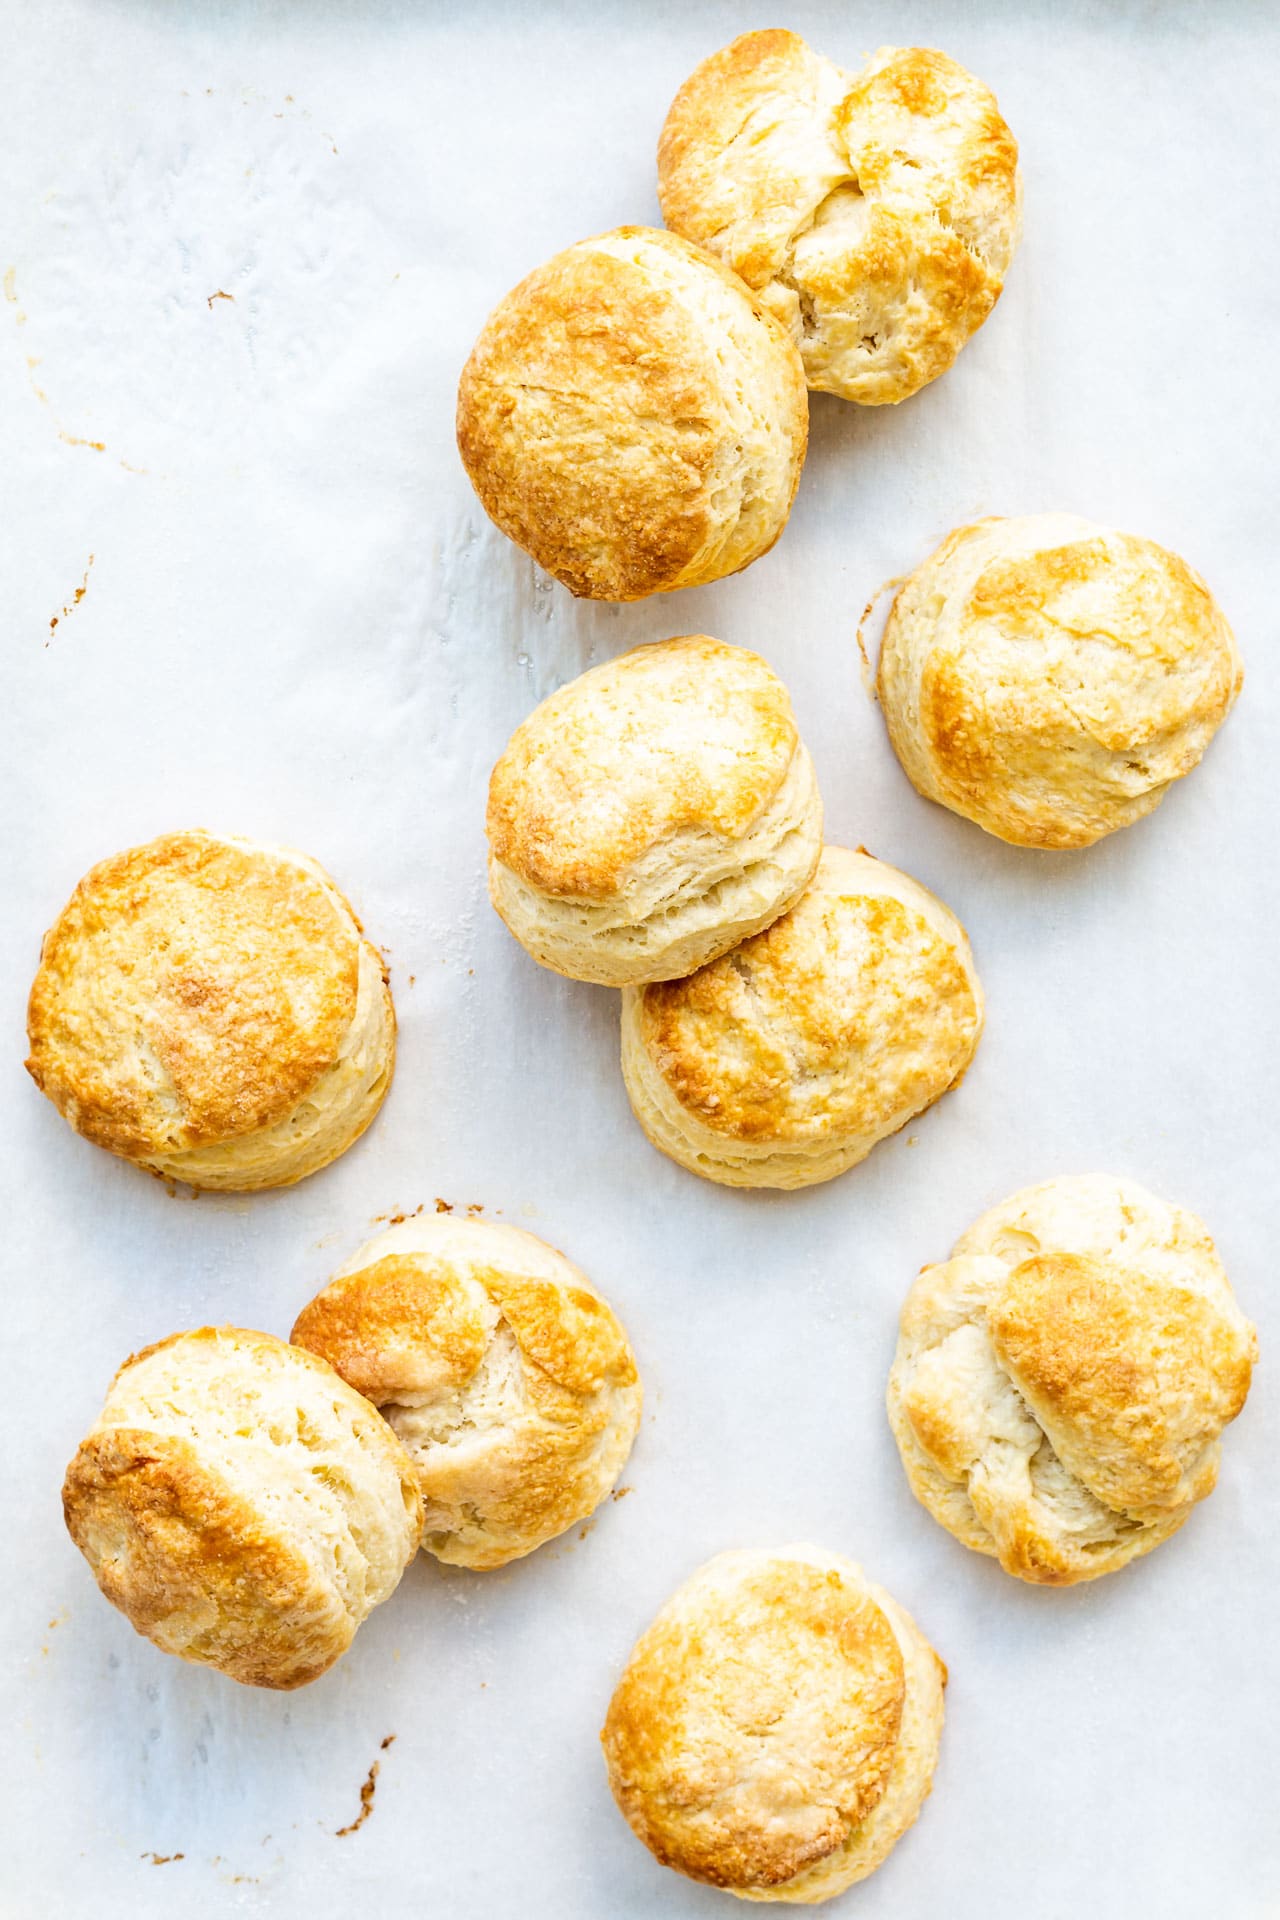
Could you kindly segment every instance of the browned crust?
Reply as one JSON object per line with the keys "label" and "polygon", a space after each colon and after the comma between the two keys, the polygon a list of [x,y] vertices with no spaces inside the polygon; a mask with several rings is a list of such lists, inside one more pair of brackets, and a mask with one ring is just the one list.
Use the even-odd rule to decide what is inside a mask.
{"label": "browned crust", "polygon": [[[347,1381],[380,1407],[409,1450],[426,1507],[424,1547],[442,1559],[477,1568],[502,1566],[584,1518],[607,1493],[633,1441],[641,1406],[638,1370],[624,1331],[609,1307],[556,1251],[523,1235],[474,1223],[471,1242],[384,1253],[335,1278],[300,1313],[291,1337],[328,1361]],[[518,1271],[523,1240],[531,1242],[526,1258],[562,1265],[564,1278]],[[498,1387],[486,1367],[496,1355]]]}
{"label": "browned crust", "polygon": [[290,1340],[323,1359],[377,1406],[418,1389],[424,1376],[465,1388],[483,1357],[490,1335],[467,1284],[472,1281],[486,1291],[532,1368],[525,1376],[530,1399],[543,1413],[570,1412],[564,1402],[593,1394],[607,1381],[615,1387],[632,1386],[638,1377],[632,1352],[610,1307],[587,1288],[512,1273],[476,1262],[407,1253],[385,1255],[357,1271],[334,1278],[297,1316]]}
{"label": "browned crust", "polygon": [[[456,423],[458,450],[480,501],[497,526],[576,595],[625,602],[676,586],[717,529],[715,479],[723,461],[727,434],[719,330],[707,326],[690,302],[637,266],[582,241],[536,269],[503,300],[488,319],[460,377]],[[798,482],[807,436],[807,407],[800,361],[782,329],[720,263],[674,235],[629,226],[599,239],[635,237],[660,246],[728,288],[743,305],[743,320],[771,333],[781,362],[795,362],[790,430],[796,439],[791,492],[772,536],[779,534]]]}
{"label": "browned crust", "polygon": [[1100,1500],[1119,1510],[1176,1507],[1208,1495],[1217,1476],[1217,1434],[1240,1413],[1250,1389],[1252,1338],[1213,1303],[1191,1289],[1077,1254],[1055,1253],[1032,1257],[1013,1270],[987,1312],[993,1347],[1038,1417],[1065,1422],[1075,1441],[1069,1463]]}
{"label": "browned crust", "polygon": [[355,1012],[359,959],[358,922],[346,919],[321,879],[274,855],[193,831],[168,835],[100,862],[85,876],[45,940],[28,1010],[29,1073],[77,1132],[99,1145],[131,1159],[253,1134],[288,1114],[327,1071]]}
{"label": "browned crust", "polygon": [[[595,669],[552,694],[516,731],[492,772],[486,828],[493,856],[528,884],[557,897],[606,898],[615,893],[634,862],[663,840],[693,828],[736,839],[773,797],[784,780],[799,739],[787,691],[760,656],[703,635],[688,635],[634,650],[606,668]],[[731,714],[740,731],[739,749],[732,759],[698,753],[687,721],[691,711]]]}
{"label": "browned crust", "polygon": [[[782,264],[796,218],[795,202],[809,184],[803,167],[790,174],[766,156],[758,116],[763,103],[810,107],[819,134],[818,75],[822,66],[799,35],[782,28],[745,33],[700,63],[675,96],[663,126],[658,145],[658,192],[664,220],[674,231],[702,245],[720,250],[731,212],[754,214],[754,225],[737,224],[727,262],[753,290],[762,287]],[[742,167],[742,196],[732,191],[733,176],[722,164],[731,150]]]}
{"label": "browned crust", "polygon": [[[1153,810],[1169,784],[1192,770],[1232,706],[1243,681],[1232,632],[1202,579],[1181,558],[1151,541],[1101,528],[1068,537],[1050,532],[1029,551],[991,554],[970,587],[947,570],[958,549],[987,535],[999,523],[985,520],[954,530],[904,587],[891,611],[881,652],[879,690],[894,748],[918,788],[1012,844],[1058,849],[1084,847]],[[918,675],[918,712],[909,690]]]}
{"label": "browned crust", "polygon": [[[641,1015],[645,1048],[684,1109],[713,1131],[748,1142],[820,1137],[834,1126],[852,1135],[872,1135],[896,1114],[917,1111],[956,1081],[980,1013],[961,954],[926,925],[922,916],[892,897],[869,895],[822,902],[808,896],[769,929],[687,979],[645,987]],[[842,923],[864,941],[857,992],[840,991]],[[866,1068],[892,1037],[897,1061],[884,1054],[881,1073]],[[814,1102],[811,1089],[817,1080],[831,1081],[831,1098]],[[889,1008],[899,1024],[891,1037],[882,1022]]]}
{"label": "browned crust", "polygon": [[139,1430],[109,1429],[88,1435],[70,1464],[63,1488],[64,1515],[70,1535],[90,1563],[104,1596],[160,1648],[217,1668],[241,1683],[286,1690],[305,1685],[327,1670],[348,1646],[355,1628],[334,1595],[320,1585],[303,1555],[270,1530],[253,1506],[204,1465],[191,1442]]}
{"label": "browned crust", "polygon": [[472,1377],[484,1354],[487,1338],[485,1326],[455,1274],[443,1265],[428,1266],[420,1257],[390,1254],[329,1282],[299,1313],[289,1338],[294,1345],[321,1357],[377,1407],[414,1389],[424,1360],[443,1378],[460,1385]]}
{"label": "browned crust", "polygon": [[678,1594],[639,1641],[610,1703],[602,1738],[614,1798],[634,1831],[662,1863],[702,1882],[730,1889],[778,1888],[838,1850],[883,1797],[892,1767],[905,1699],[904,1665],[892,1628],[871,1596],[856,1593],[833,1571],[782,1560],[737,1580],[730,1589]]}
{"label": "browned crust", "polygon": [[[886,108],[900,107],[906,115],[925,120],[940,120],[953,111],[958,91],[964,92],[966,109],[975,118],[959,162],[950,172],[959,227],[965,238],[965,197],[984,187],[995,187],[1009,209],[1017,202],[1018,148],[991,92],[949,56],[936,49],[914,47],[894,49],[889,59],[858,76],[841,106],[840,123],[848,135],[862,114],[876,125]],[[901,152],[892,142],[867,140],[858,146],[858,179],[864,190],[888,187],[901,163]]]}
{"label": "browned crust", "polygon": [[1256,1332],[1239,1311],[1204,1223],[1126,1181],[1095,1174],[1060,1178],[1014,1194],[985,1213],[959,1240],[949,1260],[921,1270],[904,1303],[887,1397],[890,1421],[915,1496],[964,1545],[997,1558],[1006,1571],[1035,1584],[1066,1586],[1114,1572],[1171,1536],[1216,1483],[1222,1430],[1242,1410],[1257,1352]]}
{"label": "browned crust", "polygon": [[[701,63],[678,92],[667,117],[658,148],[659,198],[668,226],[721,256],[791,328],[803,352],[810,384],[865,404],[896,403],[943,373],[998,300],[1017,236],[1020,198],[1017,146],[990,90],[945,53],[922,47],[882,48],[857,75],[843,72],[792,32],[749,32]],[[857,202],[860,218],[849,226],[847,210]]]}
{"label": "browned crust", "polygon": [[[610,1307],[588,1288],[508,1273],[491,1272],[479,1275],[525,1355],[548,1382],[562,1394],[583,1398],[596,1392],[606,1381],[615,1388],[633,1387],[638,1376],[632,1351]],[[538,1398],[535,1375],[531,1397]]]}

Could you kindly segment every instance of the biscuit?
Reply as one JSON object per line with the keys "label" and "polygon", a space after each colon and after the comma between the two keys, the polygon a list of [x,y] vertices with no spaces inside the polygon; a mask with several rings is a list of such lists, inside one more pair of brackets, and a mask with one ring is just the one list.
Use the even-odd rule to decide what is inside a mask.
{"label": "biscuit", "polygon": [[667,116],[659,147],[659,199],[667,226],[714,252],[742,277],[798,343],[809,385],[866,405],[896,404],[947,370],[998,300],[1019,235],[1021,190],[1016,144],[989,89],[944,53],[922,48],[881,48],[856,75],[842,71],[787,30],[748,33],[706,60],[682,87]]}
{"label": "biscuit", "polygon": [[393,1591],[417,1547],[422,1509],[411,1462],[381,1416],[325,1364],[266,1334],[229,1327],[207,1327],[169,1338],[129,1359],[116,1375],[99,1418],[68,1467],[63,1493],[66,1524],[106,1597],[161,1650],[216,1668],[241,1683],[288,1690],[315,1680],[342,1655],[370,1610]]}
{"label": "biscuit", "polygon": [[171,834],[103,861],[86,874],[44,942],[28,1011],[29,1073],[74,1129],[92,1142],[155,1173],[202,1188],[249,1190],[290,1184],[328,1165],[369,1126],[391,1083],[395,1052],[395,1016],[382,962],[341,893],[319,864],[294,851],[196,830]]}
{"label": "biscuit", "polygon": [[539,963],[569,977],[616,987],[684,976],[771,923],[792,905],[811,879],[822,848],[822,811],[813,766],[797,731],[786,690],[760,656],[698,634],[643,646],[587,672],[552,695],[518,728],[493,771],[488,799],[489,883],[494,906],[515,936]]}
{"label": "biscuit", "polygon": [[1047,848],[1081,848],[1153,811],[1171,783],[1194,768],[1241,690],[1242,670],[1232,633],[1203,581],[1179,557],[1150,541],[1104,529],[1067,514],[987,519],[952,532],[897,593],[886,627],[878,669],[879,694],[894,749],[916,790],[1014,845]]}
{"label": "biscuit", "polygon": [[631,1828],[663,1865],[747,1899],[811,1904],[839,1893],[877,1868],[916,1818],[930,1790],[942,1726],[946,1669],[909,1615],[850,1561],[803,1544],[786,1548],[722,1553],[705,1565],[668,1601],[636,1646],[613,1696],[601,1737],[611,1790]]}
{"label": "biscuit", "polygon": [[641,1414],[641,1386],[626,1334],[605,1301],[565,1257],[533,1236],[509,1226],[440,1216],[401,1223],[367,1243],[301,1313],[290,1337],[327,1360],[380,1410],[412,1457],[424,1503],[423,1548],[444,1562],[480,1570],[506,1565],[586,1518],[613,1487],[633,1444]]}
{"label": "biscuit", "polygon": [[796,1188],[830,1179],[863,1159],[874,1146],[959,1083],[976,1049],[983,1023],[983,999],[965,930],[943,904],[911,878],[867,855],[827,846],[812,884],[793,909],[769,928],[685,980],[623,990],[622,1067],[633,1110],[652,1143],[690,1171],[730,1186]]}
{"label": "biscuit", "polygon": [[889,1417],[914,1494],[954,1536],[1029,1583],[1062,1586],[1111,1573],[1170,1537],[1215,1485],[1220,1433],[1244,1406],[1257,1349],[1256,1334],[1238,1308],[1208,1232],[1196,1217],[1119,1178],[1091,1175],[1058,1179],[1021,1191],[988,1212],[957,1242],[949,1261],[923,1269],[906,1298],[888,1392]]}
{"label": "biscuit", "polygon": [[458,450],[481,503],[499,528],[577,596],[621,602],[718,579],[741,569],[770,549],[787,520],[804,459],[809,421],[803,367],[788,334],[714,257],[661,230],[626,226],[571,246],[527,277],[491,314],[462,374],[457,405]]}

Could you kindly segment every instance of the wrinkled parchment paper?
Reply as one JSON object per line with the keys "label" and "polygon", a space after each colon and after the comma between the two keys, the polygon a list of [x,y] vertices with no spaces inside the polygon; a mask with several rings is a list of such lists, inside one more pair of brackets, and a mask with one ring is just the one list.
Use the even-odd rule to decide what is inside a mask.
{"label": "wrinkled parchment paper", "polygon": [[[952,1669],[935,1795],[886,1868],[845,1902],[863,1920],[941,1912],[950,1920],[1261,1920],[1280,1911],[1273,1739],[1276,1657],[1274,1122],[1276,859],[1275,155],[1280,16],[1265,4],[794,5],[787,21],[845,64],[887,39],[941,44],[991,82],[1024,150],[1027,232],[1001,305],[949,376],[897,410],[814,399],[810,458],[790,528],[773,554],[733,581],[627,608],[577,605],[487,525],[451,442],[455,376],[489,306],[540,258],[589,232],[656,216],[653,147],[669,99],[695,61],[762,17],[728,4],[431,5],[52,0],[7,7],[0,237],[7,868],[3,955],[6,1288],[3,1888],[5,1920],[200,1920],[227,1912],[591,1920],[727,1914],[725,1898],[660,1870],[613,1811],[595,1739],[623,1655],[671,1588],[716,1549],[808,1537],[858,1558],[914,1612]],[[100,1600],[59,1519],[60,1475],[119,1361],[149,1339],[215,1318],[279,1331],[379,1218],[439,1199],[528,1227],[568,1250],[613,1300],[636,1341],[649,1398],[624,1498],[526,1563],[483,1577],[417,1564],[334,1672],[296,1696],[255,1693],[157,1654]],[[990,1002],[987,1036],[964,1087],[842,1180],[797,1196],[752,1196],[699,1183],[652,1152],[631,1120],[616,1066],[616,998],[539,972],[492,916],[482,889],[484,781],[512,726],[562,680],[640,640],[700,629],[763,651],[788,682],[821,776],[832,839],[865,844],[935,887],[969,925]],[[1024,1589],[951,1541],[910,1499],[881,1402],[903,1290],[984,1206],[1027,1181],[1096,1166],[1130,1174],[1207,1218],[1264,1347],[1254,1399],[1226,1442],[1221,1488],[1166,1548],[1118,1577],[1065,1594]],[[40,934],[92,860],[189,823],[296,843],[330,867],[389,956],[402,1033],[398,1079],[380,1121],[341,1163],[293,1191],[247,1199],[179,1196],[76,1139],[21,1072],[23,1008]],[[1009,850],[912,794],[861,685],[853,632],[868,596],[969,517],[1060,507],[1163,539],[1203,570],[1240,632],[1246,694],[1204,765],[1149,821],[1080,856]],[[371,1813],[342,1838],[375,1760]]]}

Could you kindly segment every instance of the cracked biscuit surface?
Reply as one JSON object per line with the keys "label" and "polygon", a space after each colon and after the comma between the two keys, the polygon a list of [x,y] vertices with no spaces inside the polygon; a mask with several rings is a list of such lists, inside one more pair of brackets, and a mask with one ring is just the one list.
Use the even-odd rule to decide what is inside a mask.
{"label": "cracked biscuit surface", "polygon": [[1106,529],[1069,514],[987,519],[955,530],[898,591],[887,622],[878,666],[878,691],[894,750],[917,791],[1014,845],[1049,848],[1082,848],[1154,811],[1172,783],[1195,768],[1240,691],[1243,671],[1231,630],[1204,582],[1178,556],[1148,540]]}
{"label": "cracked biscuit surface", "polygon": [[822,810],[812,763],[798,734],[786,690],[762,657],[700,634],[645,645],[582,675],[545,700],[515,732],[492,773],[488,800],[489,880],[493,904],[514,935],[540,963],[572,978],[619,986],[684,976],[778,918],[805,889],[822,851]]}
{"label": "cracked biscuit surface", "polygon": [[445,1562],[478,1569],[496,1568],[522,1556],[587,1517],[606,1496],[623,1468],[638,1428],[643,1397],[635,1361],[624,1331],[606,1302],[564,1256],[529,1233],[497,1223],[439,1217],[402,1222],[365,1244],[299,1315],[290,1338],[328,1361],[381,1411],[413,1460],[424,1504],[423,1549]]}
{"label": "cracked biscuit surface", "polygon": [[209,1327],[171,1337],[133,1357],[118,1371],[99,1418],[68,1467],[63,1494],[66,1523],[104,1595],[163,1651],[215,1668],[246,1684],[289,1690],[315,1680],[345,1651],[368,1612],[393,1591],[418,1544],[422,1509],[411,1462],[382,1417],[325,1363],[266,1334],[230,1327]]}
{"label": "cracked biscuit surface", "polygon": [[797,1188],[829,1179],[864,1159],[874,1146],[959,1083],[977,1047],[983,1023],[983,996],[965,931],[943,903],[912,879],[868,855],[827,846],[812,883],[793,908],[767,929],[686,979],[623,990],[621,1065],[634,1112],[652,1143],[691,1171],[728,1186]]}
{"label": "cracked biscuit surface", "polygon": [[949,1261],[924,1269],[907,1295],[888,1392],[889,1416],[913,1493],[964,1544],[997,1558],[1005,1570],[1033,1584],[1068,1585],[1116,1570],[1171,1536],[1216,1483],[1222,1430],[1243,1408],[1257,1351],[1255,1331],[1238,1308],[1212,1242],[1201,1221],[1127,1181],[1091,1175],[1058,1179],[1016,1194],[984,1215],[957,1243]]}
{"label": "cracked biscuit surface", "polygon": [[395,1054],[395,1015],[382,964],[348,903],[318,863],[289,849],[193,830],[168,835],[105,860],[88,872],[45,939],[28,1009],[30,1075],[72,1126],[88,1140],[155,1173],[202,1188],[246,1190],[290,1184],[324,1167],[349,1147],[372,1121],[391,1083]]}
{"label": "cracked biscuit surface", "polygon": [[944,1666],[910,1617],[850,1560],[801,1544],[780,1549],[725,1552],[706,1564],[674,1594],[636,1645],[611,1701],[601,1737],[611,1790],[633,1831],[665,1866],[746,1899],[812,1904],[828,1899],[876,1869],[916,1818],[931,1785],[943,1719]]}
{"label": "cracked biscuit surface", "polygon": [[660,229],[627,226],[577,243],[535,270],[502,301],[487,321],[460,378],[456,433],[463,463],[483,507],[499,528],[577,596],[618,602],[709,582],[742,569],[770,549],[787,521],[803,463],[809,425],[802,362],[788,334],[740,280],[711,255]]}
{"label": "cracked biscuit surface", "polygon": [[702,63],[681,88],[667,116],[659,146],[659,196],[666,225],[717,254],[743,278],[797,341],[809,385],[865,405],[896,404],[944,372],[996,304],[1018,239],[1021,193],[1017,147],[989,89],[946,54],[923,48],[880,48],[856,75],[843,71],[788,30],[746,33]]}

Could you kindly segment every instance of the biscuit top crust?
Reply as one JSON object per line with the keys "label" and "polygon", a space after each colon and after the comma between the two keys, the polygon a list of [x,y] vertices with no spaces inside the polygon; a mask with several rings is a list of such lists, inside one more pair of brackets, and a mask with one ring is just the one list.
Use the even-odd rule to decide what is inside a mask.
{"label": "biscuit top crust", "polygon": [[607,1304],[564,1256],[534,1236],[498,1223],[440,1218],[406,1220],[368,1243],[299,1315],[292,1338],[322,1356],[380,1408],[414,1461],[425,1503],[423,1546],[440,1559],[477,1568],[500,1567],[587,1516],[612,1486],[635,1437],[642,1401],[636,1364],[624,1331]]}
{"label": "biscuit top crust", "polygon": [[1086,1256],[1059,1253],[1034,1256],[1012,1270],[988,1310],[987,1322],[995,1353],[1067,1469],[1109,1507],[1130,1511],[1186,1505],[1210,1490],[1216,1468],[1216,1438],[1244,1405],[1251,1377],[1252,1340],[1239,1314],[1189,1288]]}
{"label": "biscuit top crust", "polygon": [[696,1879],[730,1889],[777,1887],[836,1852],[881,1800],[889,1780],[907,1690],[901,1649],[890,1623],[851,1565],[829,1564],[796,1550],[726,1553],[710,1562],[673,1596],[637,1644],[611,1703],[602,1737],[616,1796],[628,1821],[660,1861]]}
{"label": "biscuit top crust", "polygon": [[206,1327],[152,1344],[125,1362],[112,1382],[102,1412],[68,1468],[63,1495],[67,1526],[109,1600],[164,1650],[217,1667],[243,1683],[290,1689],[315,1679],[343,1652],[360,1622],[394,1587],[417,1545],[423,1510],[411,1461],[374,1408],[319,1358],[263,1333],[232,1327]]}
{"label": "biscuit top crust", "polygon": [[1017,1192],[982,1215],[957,1241],[951,1258],[977,1256],[999,1259],[1007,1275],[988,1314],[988,1329],[999,1359],[1068,1469],[1113,1507],[1165,1508],[1197,1500],[1211,1489],[1217,1461],[1216,1438],[1243,1407],[1257,1351],[1256,1333],[1236,1301],[1211,1235],[1199,1217],[1130,1181],[1103,1174],[1066,1176]]}
{"label": "biscuit top crust", "polygon": [[1129,1181],[1093,1174],[1059,1178],[1019,1192],[987,1212],[960,1238],[947,1262],[922,1269],[904,1303],[890,1391],[891,1416],[917,1496],[968,1544],[996,1554],[1007,1571],[1038,1584],[1061,1585],[1107,1573],[1165,1538],[1215,1485],[1222,1431],[1244,1405],[1258,1348],[1202,1221]]}
{"label": "biscuit top crust", "polygon": [[572,1403],[606,1386],[631,1386],[638,1378],[631,1350],[613,1313],[574,1265],[533,1235],[497,1223],[440,1219],[410,1221],[373,1241],[305,1307],[293,1327],[293,1341],[320,1355],[374,1405],[442,1403],[471,1385],[492,1343],[496,1322],[506,1323],[527,1366],[523,1383],[531,1403],[563,1420],[572,1418]]}
{"label": "biscuit top crust", "polygon": [[1178,556],[1154,542],[1062,514],[989,519],[954,530],[900,591],[889,618],[880,663],[880,690],[894,745],[917,786],[1010,842],[1051,847],[1083,846],[1151,810],[1169,783],[1193,769],[1240,691],[1243,674],[1233,635],[1204,581]]}
{"label": "biscuit top crust", "polygon": [[579,677],[545,700],[514,734],[490,778],[487,827],[493,855],[528,884],[559,897],[604,898],[618,891],[637,859],[672,838],[708,836],[730,841],[741,835],[781,789],[799,741],[787,691],[762,657],[699,634],[642,646]]}
{"label": "biscuit top crust", "polygon": [[752,288],[759,289],[784,267],[797,229],[810,223],[819,205],[848,177],[847,157],[840,151],[837,120],[850,78],[791,31],[776,29],[746,33],[702,62],[677,93],[658,143],[659,195],[665,220],[677,231],[718,253]]}
{"label": "biscuit top crust", "polygon": [[967,1065],[982,1018],[981,996],[964,930],[941,902],[907,876],[867,855],[827,846],[809,890],[786,916],[687,979],[644,987],[639,1017],[642,1039],[650,1058],[684,1108],[711,1130],[744,1140],[821,1141],[833,1133],[874,1136],[895,1117],[929,1104]]}
{"label": "biscuit top crust", "polygon": [[1017,146],[989,89],[946,54],[927,48],[880,48],[857,75],[843,71],[789,31],[747,33],[699,65],[671,106],[659,145],[659,197],[667,225],[722,257],[788,327],[802,352],[809,383],[864,404],[896,403],[945,370],[997,301],[1016,245],[1021,215]]}
{"label": "biscuit top crust", "polygon": [[[917,202],[942,226],[954,229],[975,266],[1002,280],[1012,258],[1019,222],[1018,148],[990,90],[955,60],[935,49],[883,47],[875,53],[845,95],[837,114],[838,131],[863,196],[879,196],[885,204]],[[954,289],[960,296],[971,290],[964,274]]]}
{"label": "biscuit top crust", "polygon": [[252,1133],[287,1115],[329,1068],[356,1010],[360,940],[358,923],[322,869],[297,854],[195,831],[172,834],[105,860],[87,873],[46,939],[29,1003],[30,1073],[82,1135],[127,1157],[202,1145]]}
{"label": "biscuit top crust", "polygon": [[628,226],[575,244],[535,270],[500,303],[486,324],[460,377],[456,431],[462,460],[489,517],[577,595],[623,601],[684,584],[684,576],[713,577],[717,551],[732,551],[732,566],[747,564],[776,534],[797,484],[807,436],[807,402],[800,358],[784,331],[722,263],[671,233]]}

